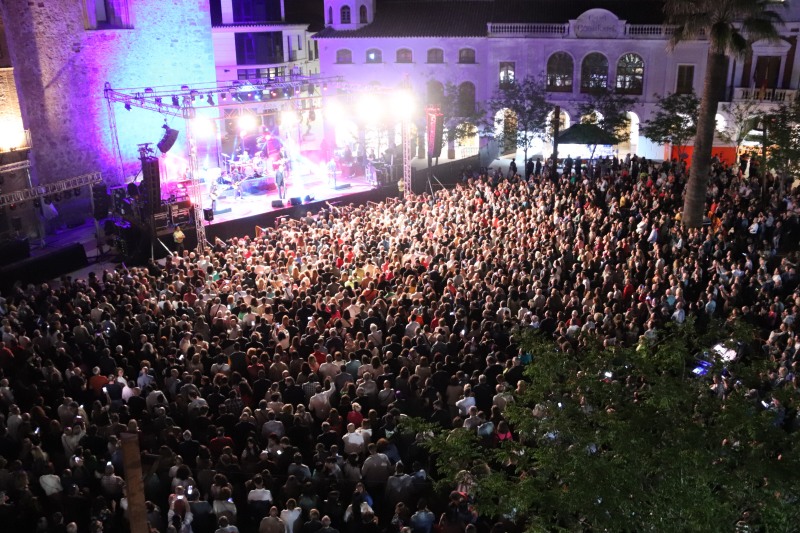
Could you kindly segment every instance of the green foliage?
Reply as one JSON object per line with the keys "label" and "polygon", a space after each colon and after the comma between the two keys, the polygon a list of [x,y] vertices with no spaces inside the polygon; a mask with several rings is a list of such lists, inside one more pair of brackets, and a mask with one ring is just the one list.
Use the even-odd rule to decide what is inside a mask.
{"label": "green foliage", "polygon": [[444,96],[440,104],[440,109],[444,116],[445,132],[443,141],[449,142],[466,140],[476,134],[482,125],[486,113],[477,103],[471,107],[463,100],[458,86],[451,82],[447,82],[444,87]]}
{"label": "green foliage", "polygon": [[626,142],[630,136],[630,120],[627,114],[637,102],[635,98],[607,89],[604,89],[591,93],[588,100],[579,105],[579,112],[582,117],[581,122],[595,124],[616,138],[618,143]]}
{"label": "green foliage", "polygon": [[[544,78],[527,77],[513,83],[502,85],[489,101],[488,106],[493,118],[499,110],[508,109],[514,114],[516,121],[516,128],[506,130],[502,128],[504,118],[495,119],[495,124],[500,131],[495,136],[500,143],[523,149],[527,153],[535,138],[543,138],[546,134],[548,125],[547,118],[553,107],[547,100],[547,95]],[[505,135],[512,135],[512,138],[506,138]]]}
{"label": "green foliage", "polygon": [[658,144],[670,144],[679,148],[685,146],[687,142],[695,136],[697,127],[695,119],[698,114],[699,100],[695,94],[680,94],[674,93],[658,99],[658,109],[653,117],[645,122],[639,131],[647,138]]}
{"label": "green foliage", "polygon": [[738,155],[738,149],[747,136],[749,132],[756,127],[760,117],[760,109],[759,102],[751,100],[737,102],[732,104],[728,103],[722,105],[722,109],[727,113],[729,120],[724,128],[718,129],[717,135],[725,142],[735,145]]}
{"label": "green foliage", "polygon": [[782,176],[795,174],[800,171],[800,102],[794,101],[789,103],[784,103],[772,114],[763,116],[761,120],[767,124],[767,142],[769,146],[767,161],[768,167],[774,169]]}
{"label": "green foliage", "polygon": [[[789,531],[800,517],[796,502],[795,470],[800,466],[794,436],[774,424],[775,412],[762,409],[750,391],[761,383],[764,363],[744,358],[729,365],[731,380],[738,383],[724,400],[709,391],[710,380],[692,375],[695,355],[716,340],[709,334],[701,335],[689,319],[684,325],[665,328],[657,342],[642,341],[638,347],[604,347],[592,338],[585,339],[585,348],[575,353],[563,353],[539,337],[527,336],[522,344],[534,361],[525,371],[529,385],[505,410],[505,416],[521,439],[498,448],[487,447],[465,430],[437,431],[426,443],[433,455],[440,483],[450,488],[469,471],[474,481],[473,493],[478,511],[489,519],[508,518],[533,531],[730,531],[746,511],[767,531]],[[739,328],[734,331],[745,340],[749,331]],[[710,329],[719,334],[723,327]]]}
{"label": "green foliage", "polygon": [[775,9],[784,6],[772,0],[666,0],[664,10],[669,22],[676,26],[671,39],[672,47],[681,42],[705,37],[709,39],[713,52],[742,56],[746,51],[750,43],[762,39],[778,40],[778,34],[776,26],[781,23],[781,17]]}

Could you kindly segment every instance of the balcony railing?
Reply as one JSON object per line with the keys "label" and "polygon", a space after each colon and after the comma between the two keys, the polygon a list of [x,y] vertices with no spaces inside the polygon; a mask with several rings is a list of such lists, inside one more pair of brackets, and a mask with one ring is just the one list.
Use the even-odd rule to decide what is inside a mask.
{"label": "balcony railing", "polygon": [[630,38],[645,39],[667,39],[671,38],[674,32],[675,26],[652,24],[625,24],[625,36]]}
{"label": "balcony railing", "polygon": [[[488,35],[496,37],[530,37],[541,36],[569,38],[574,37],[570,27],[570,23],[488,23]],[[670,39],[675,30],[674,26],[653,24],[625,24],[623,37],[634,39]]]}
{"label": "balcony railing", "polygon": [[735,88],[733,94],[733,101],[756,101],[778,103],[790,102],[795,99],[798,90],[784,89],[758,88]]}
{"label": "balcony railing", "polygon": [[566,36],[569,31],[569,23],[488,23],[488,32],[490,36],[499,36],[520,37],[541,35],[546,36]]}

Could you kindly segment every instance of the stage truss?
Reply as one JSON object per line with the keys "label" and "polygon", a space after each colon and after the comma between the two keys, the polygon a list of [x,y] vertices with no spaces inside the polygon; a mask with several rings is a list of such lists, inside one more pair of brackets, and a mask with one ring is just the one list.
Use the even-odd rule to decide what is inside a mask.
{"label": "stage truss", "polygon": [[[135,107],[184,120],[190,167],[190,195],[193,206],[198,251],[203,251],[207,246],[203,213],[202,187],[199,174],[196,143],[191,122],[197,115],[198,110],[217,109],[219,113],[218,120],[226,118],[225,110],[238,109],[242,114],[256,106],[263,106],[262,115],[279,113],[288,103],[298,111],[312,110],[321,111],[321,101],[326,95],[352,100],[361,92],[382,93],[391,89],[372,86],[364,87],[346,83],[340,76],[332,77],[289,75],[275,78],[203,83],[191,85],[115,89],[106,81],[103,93],[107,103],[113,150],[119,159],[121,175],[124,179],[123,159],[119,143],[114,104],[122,104],[128,109]],[[405,194],[411,194],[411,172],[410,121],[405,119],[402,124],[403,182]],[[303,101],[311,101],[310,107],[302,107]]]}
{"label": "stage truss", "polygon": [[123,178],[124,170],[116,123],[115,104],[121,103],[128,109],[134,107],[155,112],[160,114],[184,119],[190,167],[190,195],[193,206],[198,251],[203,251],[207,246],[203,213],[202,190],[198,168],[196,144],[191,123],[200,109],[214,109],[223,110],[218,118],[224,118],[224,110],[233,108],[243,110],[259,104],[275,112],[288,103],[298,109],[298,101],[322,98],[322,91],[329,89],[342,90],[346,88],[340,77],[315,77],[290,75],[277,78],[206,83],[190,85],[116,89],[106,82],[103,92],[107,102],[113,149],[118,157]]}

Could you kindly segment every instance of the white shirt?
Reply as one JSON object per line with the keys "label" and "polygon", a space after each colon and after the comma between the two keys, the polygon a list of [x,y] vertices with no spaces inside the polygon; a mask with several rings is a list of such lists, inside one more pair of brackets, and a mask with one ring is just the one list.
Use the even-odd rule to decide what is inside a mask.
{"label": "white shirt", "polygon": [[285,529],[286,533],[293,533],[293,527],[296,521],[301,514],[301,507],[297,507],[292,510],[287,509],[281,510],[280,517],[283,521],[285,525]]}

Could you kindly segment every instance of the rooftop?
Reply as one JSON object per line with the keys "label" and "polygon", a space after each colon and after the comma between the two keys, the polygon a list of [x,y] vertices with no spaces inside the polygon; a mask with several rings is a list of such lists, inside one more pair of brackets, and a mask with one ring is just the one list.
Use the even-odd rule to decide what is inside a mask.
{"label": "rooftop", "polygon": [[329,26],[317,33],[317,37],[326,38],[420,37],[486,37],[488,23],[565,23],[591,8],[603,8],[615,13],[619,18],[633,24],[659,24],[663,23],[662,0],[378,0],[375,18],[371,24],[356,30],[335,30]]}

